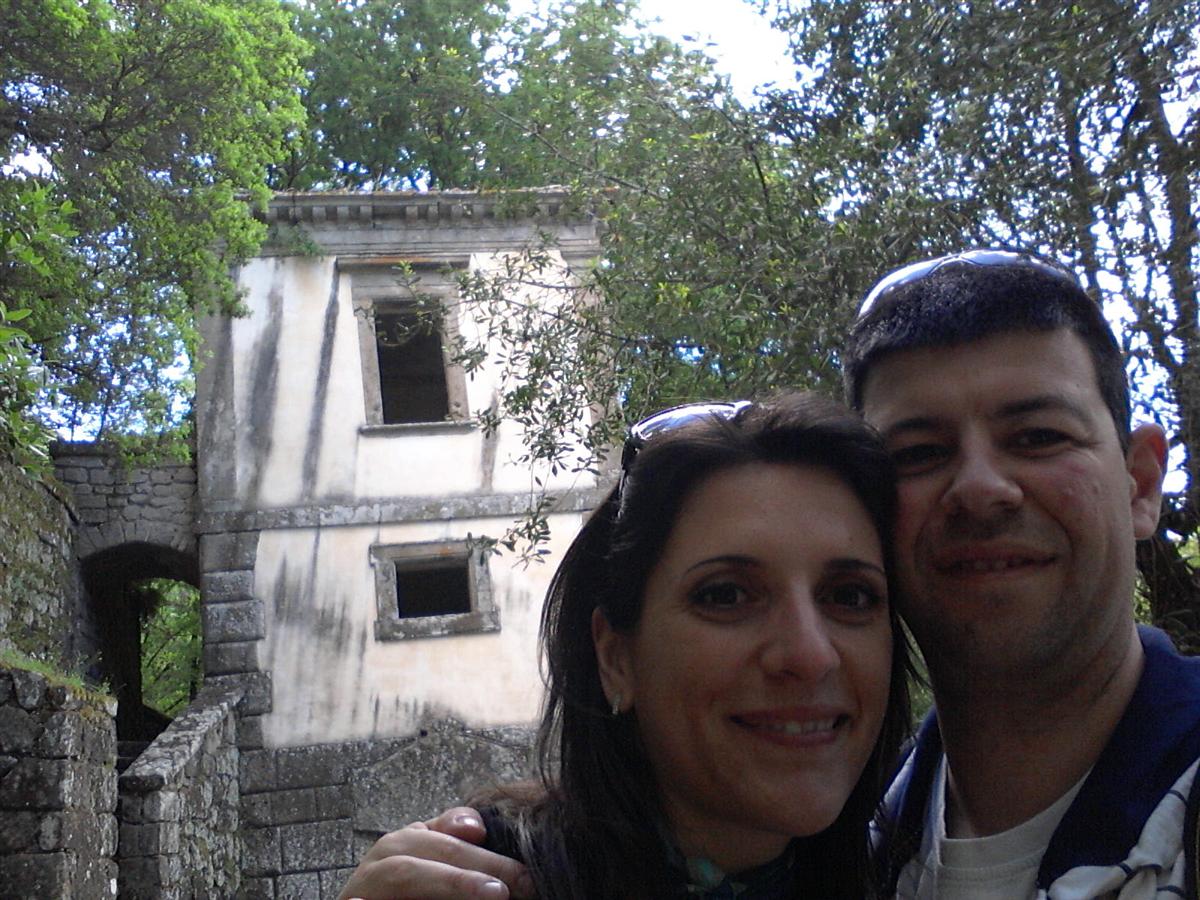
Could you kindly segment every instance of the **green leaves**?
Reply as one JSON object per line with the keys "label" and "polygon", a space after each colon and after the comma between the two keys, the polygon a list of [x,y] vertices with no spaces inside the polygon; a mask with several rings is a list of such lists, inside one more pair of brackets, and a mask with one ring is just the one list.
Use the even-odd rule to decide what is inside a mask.
{"label": "green leaves", "polygon": [[174,716],[182,712],[203,682],[200,601],[200,590],[185,583],[160,578],[138,583],[137,588],[153,598],[148,615],[143,620],[141,630],[141,654],[143,701],[149,706],[168,716]]}
{"label": "green leaves", "polygon": [[82,435],[173,429],[186,413],[190,383],[184,375],[195,347],[195,317],[205,312],[238,308],[228,267],[255,250],[264,230],[252,217],[244,195],[264,203],[266,167],[280,155],[285,134],[300,124],[302,112],[296,92],[302,46],[275,0],[156,0],[144,3],[68,2],[64,0],[26,0],[0,10],[0,138],[4,165],[0,177],[0,303],[31,311],[23,323],[29,353],[44,375],[33,402],[26,389],[9,391],[47,424]]}

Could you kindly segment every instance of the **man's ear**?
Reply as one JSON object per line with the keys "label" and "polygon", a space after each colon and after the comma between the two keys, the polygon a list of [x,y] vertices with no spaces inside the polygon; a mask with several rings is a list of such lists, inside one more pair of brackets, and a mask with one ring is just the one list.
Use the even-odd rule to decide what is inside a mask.
{"label": "man's ear", "polygon": [[1130,497],[1134,537],[1139,540],[1151,537],[1157,528],[1161,507],[1162,485],[1167,463],[1167,442],[1163,429],[1156,424],[1143,424],[1132,431],[1126,457],[1126,467],[1130,477]]}
{"label": "man's ear", "polygon": [[591,623],[592,637],[598,664],[600,680],[610,708],[614,713],[623,712],[633,707],[635,703],[634,684],[630,643],[630,637],[613,629],[602,609],[598,607],[593,610]]}

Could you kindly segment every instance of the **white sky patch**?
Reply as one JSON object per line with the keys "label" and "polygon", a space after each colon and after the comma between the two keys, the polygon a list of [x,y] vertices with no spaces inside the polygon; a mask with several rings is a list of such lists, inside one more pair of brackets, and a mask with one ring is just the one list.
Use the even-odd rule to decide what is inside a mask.
{"label": "white sky patch", "polygon": [[[795,82],[795,67],[790,57],[787,36],[774,29],[748,0],[639,0],[633,15],[649,25],[650,31],[674,40],[686,49],[700,49],[714,60],[717,73],[729,76],[736,95],[744,104],[752,102],[755,88],[771,83],[783,88]],[[547,7],[549,0],[509,0],[510,15],[529,14]]]}
{"label": "white sky patch", "polygon": [[788,37],[771,26],[746,0],[640,0],[640,17],[650,22],[656,31],[688,48],[699,47],[716,61],[716,71],[729,76],[738,98],[750,103],[755,88],[770,83],[782,88],[794,84],[796,69],[788,51]]}
{"label": "white sky patch", "polygon": [[47,176],[51,174],[51,167],[49,161],[39,153],[22,152],[15,155],[0,167],[0,172],[7,176],[23,175],[38,176]]}

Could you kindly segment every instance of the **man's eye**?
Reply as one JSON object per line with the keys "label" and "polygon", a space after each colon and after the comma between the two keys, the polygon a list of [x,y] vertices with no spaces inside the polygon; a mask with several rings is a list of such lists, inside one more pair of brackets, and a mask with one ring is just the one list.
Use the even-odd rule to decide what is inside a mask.
{"label": "man's eye", "polygon": [[1044,428],[1030,428],[1018,432],[1013,439],[1013,444],[1017,449],[1026,450],[1037,450],[1054,448],[1073,440],[1069,435],[1056,429]]}
{"label": "man's eye", "polygon": [[883,602],[883,596],[874,588],[867,585],[851,583],[834,586],[827,595],[827,601],[843,609],[855,612],[864,612],[872,610]]}
{"label": "man's eye", "polygon": [[945,459],[949,452],[947,448],[939,444],[927,443],[925,444],[914,444],[893,449],[890,454],[895,465],[902,474],[922,470],[933,466]]}
{"label": "man's eye", "polygon": [[731,582],[722,582],[704,585],[692,592],[691,597],[692,603],[700,607],[710,609],[731,609],[745,604],[749,598],[748,592],[738,584]]}

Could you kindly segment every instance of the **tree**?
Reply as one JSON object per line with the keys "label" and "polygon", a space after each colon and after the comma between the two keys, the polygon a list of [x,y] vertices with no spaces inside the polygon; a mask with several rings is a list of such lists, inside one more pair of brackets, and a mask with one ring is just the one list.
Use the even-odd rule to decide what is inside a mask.
{"label": "tree", "polygon": [[275,172],[276,186],[291,188],[331,187],[381,189],[458,187],[474,184],[479,122],[478,108],[499,68],[489,55],[498,44],[505,21],[504,6],[489,0],[312,0],[292,7],[295,30],[313,49],[308,61],[309,81],[302,94],[310,126],[291,146],[291,158]]}
{"label": "tree", "polygon": [[544,186],[571,182],[580,177],[579,160],[595,164],[590,154],[618,134],[630,105],[643,90],[646,76],[661,82],[700,64],[699,57],[642,30],[627,0],[568,0],[541,12],[513,16],[498,0],[311,0],[293,5],[295,28],[314,48],[308,63],[309,86],[302,92],[309,128],[292,144],[292,158],[272,175],[276,187],[300,189],[404,189]]}
{"label": "tree", "polygon": [[[791,38],[801,86],[764,92],[756,108],[742,109],[717,82],[643,80],[620,128],[588,155],[576,155],[576,184],[605,221],[604,251],[588,297],[545,321],[515,315],[503,299],[505,279],[538,280],[547,261],[536,253],[490,282],[469,284],[468,301],[492,315],[492,332],[512,347],[507,413],[526,424],[532,458],[590,468],[626,418],[651,407],[701,396],[743,395],[776,385],[830,385],[836,372],[836,348],[857,300],[878,274],[907,261],[972,245],[1008,244],[1038,250],[1074,266],[1091,292],[1118,314],[1127,303],[1123,333],[1141,410],[1165,421],[1184,485],[1166,500],[1161,531],[1138,552],[1154,619],[1171,627],[1190,649],[1200,649],[1200,584],[1193,546],[1200,526],[1199,397],[1196,220],[1200,106],[1195,100],[1200,4],[1182,3],[935,2],[931,0],[783,0],[762,4]],[[569,411],[608,397],[625,399],[625,408],[556,443],[550,432],[578,420]],[[479,360],[480,347],[464,347],[463,361]]]}
{"label": "tree", "polygon": [[[266,166],[280,154],[286,132],[299,126],[302,112],[296,95],[302,46],[274,0],[22,0],[0,9],[0,155],[0,301],[7,310],[30,311],[21,322],[27,359],[5,367],[4,414],[23,407],[28,420],[32,373],[39,376],[35,414],[44,424],[99,435],[179,427],[191,392],[186,365],[195,352],[195,316],[203,312],[236,310],[236,294],[227,273],[230,262],[254,252],[264,230],[251,216],[251,205],[266,202]],[[37,440],[9,429],[10,441],[36,454]]]}
{"label": "tree", "polygon": [[152,579],[137,586],[150,601],[142,612],[141,643],[142,702],[165,716],[175,716],[184,709],[202,685],[203,677],[201,635],[200,590],[185,583],[163,579]]}

